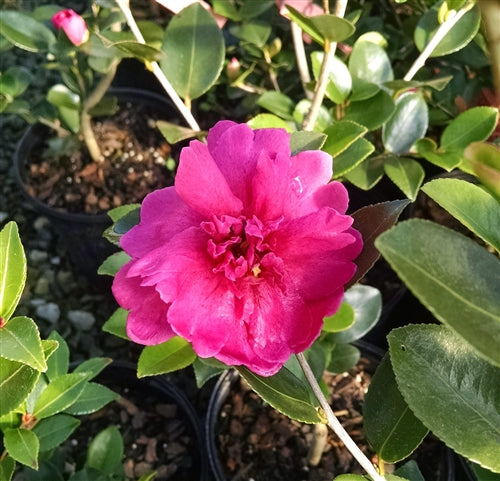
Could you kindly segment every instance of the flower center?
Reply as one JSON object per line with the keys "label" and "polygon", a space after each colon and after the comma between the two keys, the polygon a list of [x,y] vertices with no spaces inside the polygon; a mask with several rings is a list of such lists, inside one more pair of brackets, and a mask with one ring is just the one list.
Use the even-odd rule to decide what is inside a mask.
{"label": "flower center", "polygon": [[243,216],[238,217],[226,216],[216,217],[211,221],[202,223],[201,226],[210,237],[207,243],[207,252],[214,261],[213,273],[222,272],[228,280],[234,281],[245,278],[253,282],[258,282],[260,277],[265,273],[267,263],[265,259],[267,255],[273,255],[271,247],[266,238],[270,233],[276,230],[282,220],[281,219],[264,224],[255,216],[249,219]]}

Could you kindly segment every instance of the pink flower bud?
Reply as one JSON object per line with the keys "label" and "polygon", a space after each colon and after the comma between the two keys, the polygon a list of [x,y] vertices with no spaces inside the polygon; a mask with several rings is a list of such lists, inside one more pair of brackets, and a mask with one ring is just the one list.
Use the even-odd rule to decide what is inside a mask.
{"label": "pink flower bud", "polygon": [[235,57],[233,57],[230,61],[227,66],[226,72],[229,80],[231,83],[235,81],[239,76],[241,71],[241,66],[239,60]]}
{"label": "pink flower bud", "polygon": [[52,23],[58,30],[62,28],[72,43],[77,46],[87,41],[89,37],[89,32],[84,19],[74,11],[71,9],[66,9],[55,14],[52,18]]}

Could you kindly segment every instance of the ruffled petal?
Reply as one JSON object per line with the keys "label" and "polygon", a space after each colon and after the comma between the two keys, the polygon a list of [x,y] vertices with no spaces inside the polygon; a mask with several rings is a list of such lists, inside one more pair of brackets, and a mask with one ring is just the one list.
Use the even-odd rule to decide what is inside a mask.
{"label": "ruffled petal", "polygon": [[199,225],[202,220],[201,216],[190,208],[178,195],[173,187],[168,187],[153,192],[147,195],[142,204],[140,213],[141,221],[122,237],[120,243],[122,248],[133,257],[141,257],[162,246],[180,231],[195,225]]}
{"label": "ruffled petal", "polygon": [[207,145],[195,140],[190,145],[182,150],[180,157],[180,161],[175,180],[175,188],[178,194],[186,204],[202,216],[209,218],[215,215],[219,216],[224,214],[236,216],[241,213],[243,205],[240,199],[233,194],[223,174],[210,154]]}

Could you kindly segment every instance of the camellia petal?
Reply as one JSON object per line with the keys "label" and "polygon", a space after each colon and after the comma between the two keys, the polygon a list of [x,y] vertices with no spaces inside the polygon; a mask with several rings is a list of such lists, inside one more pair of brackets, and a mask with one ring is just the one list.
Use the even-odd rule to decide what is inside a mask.
{"label": "camellia petal", "polygon": [[144,344],[160,343],[175,334],[187,339],[200,357],[213,357],[229,365],[244,365],[259,375],[268,376],[276,373],[291,356],[308,348],[320,334],[324,316],[334,314],[342,302],[344,286],[355,273],[354,260],[362,248],[361,236],[352,226],[353,219],[345,214],[348,202],[346,189],[339,182],[330,182],[332,165],[330,155],[320,151],[310,151],[291,156],[289,135],[284,129],[263,129],[254,131],[244,124],[222,121],[209,131],[206,145],[194,140],[182,152],[174,187],[155,192],[146,197],[141,210],[141,221],[122,238],[122,247],[132,257],[115,278],[112,290],[121,306],[129,310],[128,331],[133,339]]}

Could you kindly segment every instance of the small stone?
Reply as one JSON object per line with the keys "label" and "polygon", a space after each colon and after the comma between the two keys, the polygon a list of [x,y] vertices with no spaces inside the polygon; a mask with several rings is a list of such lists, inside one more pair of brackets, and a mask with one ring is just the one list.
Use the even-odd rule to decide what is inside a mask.
{"label": "small stone", "polygon": [[4,212],[0,211],[0,223],[2,223],[7,219],[8,215],[6,212]]}
{"label": "small stone", "polygon": [[36,249],[34,249],[29,252],[29,259],[33,264],[37,265],[47,261],[48,257],[49,257],[47,252]]}
{"label": "small stone", "polygon": [[87,331],[91,329],[94,324],[96,320],[92,313],[80,310],[70,310],[67,315],[69,321],[77,328],[83,331]]}
{"label": "small stone", "polygon": [[60,309],[58,305],[54,303],[50,302],[49,303],[40,305],[36,308],[35,313],[36,317],[43,319],[53,324],[59,320],[60,316]]}
{"label": "small stone", "polygon": [[71,272],[62,270],[58,271],[56,277],[58,285],[60,286],[63,291],[63,292],[67,293],[71,291],[74,286],[75,283],[74,278]]}
{"label": "small stone", "polygon": [[45,277],[40,277],[37,282],[35,287],[34,292],[37,295],[43,296],[48,294],[51,290],[49,288],[50,284],[49,280]]}
{"label": "small stone", "polygon": [[37,217],[33,223],[33,226],[35,230],[39,231],[49,226],[50,222],[47,218],[42,216],[43,217]]}

